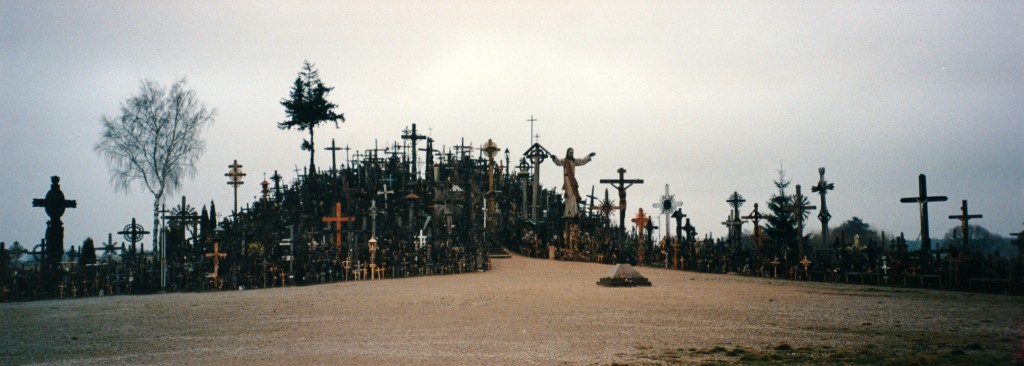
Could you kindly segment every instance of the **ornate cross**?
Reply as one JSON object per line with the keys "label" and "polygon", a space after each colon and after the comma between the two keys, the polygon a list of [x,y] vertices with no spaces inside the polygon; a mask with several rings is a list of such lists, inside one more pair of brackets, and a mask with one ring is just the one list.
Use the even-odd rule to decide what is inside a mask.
{"label": "ornate cross", "polygon": [[648,222],[650,221],[649,217],[645,214],[642,208],[639,208],[639,210],[635,216],[631,221],[635,223],[637,227],[638,233],[638,237],[642,238],[644,235],[644,231]]}
{"label": "ornate cross", "polygon": [[331,217],[330,216],[321,218],[323,223],[333,223],[335,226],[335,240],[337,252],[337,256],[340,261],[341,253],[341,231],[342,223],[354,221],[354,217],[342,216],[342,206],[340,202],[336,202],[335,209],[335,216]]}
{"label": "ornate cross", "polygon": [[793,198],[793,202],[790,206],[785,208],[786,211],[790,211],[795,213],[795,217],[798,226],[797,229],[798,236],[797,240],[799,249],[800,250],[799,255],[804,256],[804,247],[802,242],[803,236],[803,227],[804,215],[806,211],[817,209],[816,206],[808,205],[804,203],[805,196],[802,195],[801,190],[801,185],[796,185],[796,193]]}
{"label": "ornate cross", "polygon": [[659,201],[653,204],[653,208],[660,210],[661,215],[664,215],[666,220],[666,234],[667,236],[670,230],[670,221],[672,212],[684,204],[683,202],[676,200],[673,194],[669,194],[669,184],[665,184],[665,193],[661,196]]}
{"label": "ornate cross", "polygon": [[900,198],[900,202],[905,203],[918,203],[919,207],[921,226],[921,250],[924,252],[926,259],[931,248],[928,224],[928,211],[927,204],[930,202],[942,202],[948,199],[946,196],[928,196],[927,192],[926,175],[920,174],[918,179],[919,183],[919,193],[917,197]]}
{"label": "ornate cross", "polygon": [[970,247],[970,241],[968,224],[969,220],[974,219],[979,219],[983,217],[980,214],[974,215],[969,214],[968,209],[968,200],[962,200],[961,215],[950,215],[948,219],[955,219],[961,221],[961,231],[963,238],[964,248],[965,250]]}
{"label": "ornate cross", "polygon": [[688,216],[682,212],[681,209],[677,209],[672,213],[671,217],[675,219],[677,224],[676,231],[677,240],[682,240],[682,234],[683,230],[682,219]]}
{"label": "ornate cross", "polygon": [[237,159],[233,161],[233,163],[229,165],[229,172],[224,175],[230,179],[226,184],[233,186],[234,194],[234,208],[233,215],[237,216],[238,207],[237,198],[237,194],[238,186],[245,183],[241,180],[246,174],[241,171],[242,165],[238,164]]}
{"label": "ornate cross", "polygon": [[137,223],[135,218],[133,218],[131,224],[125,226],[122,231],[116,233],[120,235],[123,235],[125,239],[131,243],[134,248],[135,243],[141,242],[144,235],[151,233],[149,231],[145,231],[143,227]]}
{"label": "ornate cross", "polygon": [[828,248],[829,232],[828,223],[831,217],[826,204],[826,195],[830,190],[834,190],[834,186],[835,185],[824,180],[825,167],[819,167],[819,182],[811,188],[813,193],[819,193],[821,204],[821,208],[817,216],[821,222],[822,226],[822,248]]}

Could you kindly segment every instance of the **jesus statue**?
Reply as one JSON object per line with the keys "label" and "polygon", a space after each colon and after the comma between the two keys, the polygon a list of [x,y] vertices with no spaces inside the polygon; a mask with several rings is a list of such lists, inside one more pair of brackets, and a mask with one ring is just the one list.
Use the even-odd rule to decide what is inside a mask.
{"label": "jesus statue", "polygon": [[573,148],[568,148],[565,159],[559,159],[556,155],[551,155],[552,161],[558,166],[562,166],[564,182],[562,187],[565,192],[565,207],[563,217],[568,218],[575,218],[579,216],[578,207],[578,203],[581,199],[578,189],[578,184],[575,175],[575,167],[584,165],[591,161],[591,158],[597,154],[592,153],[581,159],[574,159]]}

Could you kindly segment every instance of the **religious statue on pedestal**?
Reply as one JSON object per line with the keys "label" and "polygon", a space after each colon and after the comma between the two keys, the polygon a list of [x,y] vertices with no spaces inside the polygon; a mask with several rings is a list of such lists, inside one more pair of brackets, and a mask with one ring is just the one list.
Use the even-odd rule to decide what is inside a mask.
{"label": "religious statue on pedestal", "polygon": [[559,159],[556,155],[551,155],[552,161],[558,166],[563,167],[563,176],[564,182],[562,187],[565,192],[565,207],[563,217],[568,218],[575,218],[579,216],[578,207],[578,203],[581,199],[578,189],[578,183],[575,177],[575,167],[587,164],[595,154],[593,152],[581,159],[574,158],[573,148],[568,148],[565,159]]}

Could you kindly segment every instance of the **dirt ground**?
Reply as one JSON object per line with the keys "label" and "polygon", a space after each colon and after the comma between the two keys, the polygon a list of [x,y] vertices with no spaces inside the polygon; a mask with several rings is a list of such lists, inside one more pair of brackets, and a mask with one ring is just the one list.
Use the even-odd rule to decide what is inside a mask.
{"label": "dirt ground", "polygon": [[1019,357],[1024,317],[1024,298],[956,292],[802,282],[638,268],[654,285],[646,288],[605,288],[594,284],[612,268],[608,265],[552,261],[517,257],[496,260],[490,272],[241,291],[128,296],[0,304],[0,364],[318,364],[431,365],[476,364],[515,365],[590,364],[603,365],[752,363],[757,364],[885,363],[902,364],[1011,364]]}

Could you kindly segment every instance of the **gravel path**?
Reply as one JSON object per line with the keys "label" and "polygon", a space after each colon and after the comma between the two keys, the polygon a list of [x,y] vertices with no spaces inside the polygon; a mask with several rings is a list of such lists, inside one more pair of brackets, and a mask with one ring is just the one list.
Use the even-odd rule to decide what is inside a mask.
{"label": "gravel path", "polygon": [[811,283],[638,268],[654,285],[647,288],[606,288],[594,284],[612,268],[608,265],[540,260],[515,256],[496,260],[491,272],[243,291],[129,296],[0,304],[0,364],[47,363],[66,364],[405,364],[428,365],[471,364],[658,364],[749,361],[767,363],[871,362],[911,360],[953,362],[1011,362],[1020,337],[1017,322],[1024,321],[1024,299],[1017,297],[879,287]]}

